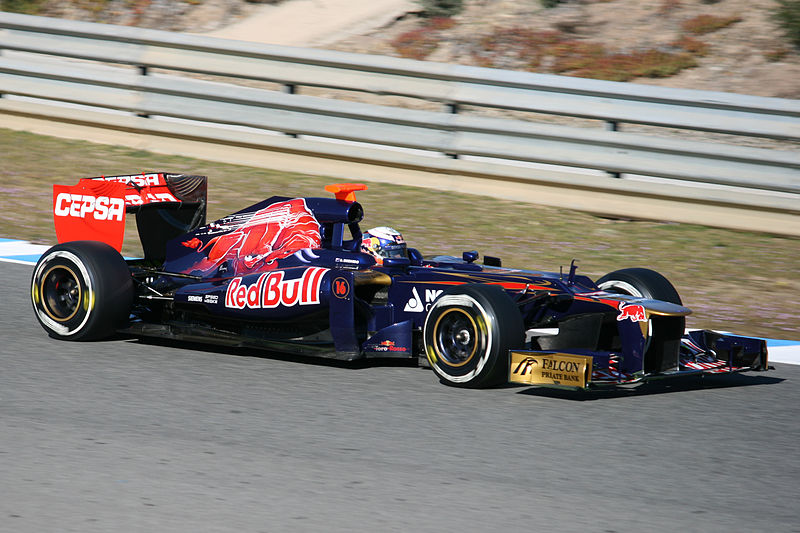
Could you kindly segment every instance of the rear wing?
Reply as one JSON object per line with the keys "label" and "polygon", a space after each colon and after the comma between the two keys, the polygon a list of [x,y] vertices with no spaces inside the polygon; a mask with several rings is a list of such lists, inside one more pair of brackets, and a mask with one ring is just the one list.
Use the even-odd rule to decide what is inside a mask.
{"label": "rear wing", "polygon": [[126,213],[135,214],[138,232],[146,260],[160,262],[164,260],[166,242],[206,223],[207,178],[203,176],[176,174],[158,172],[131,175],[105,176],[81,179],[75,186],[53,185],[53,207],[55,231],[59,243],[76,240],[93,240],[105,242],[120,251],[124,238]]}

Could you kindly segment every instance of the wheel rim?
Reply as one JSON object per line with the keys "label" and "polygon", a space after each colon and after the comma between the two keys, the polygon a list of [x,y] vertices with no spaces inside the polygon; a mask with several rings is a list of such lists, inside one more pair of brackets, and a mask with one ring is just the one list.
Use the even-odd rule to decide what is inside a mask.
{"label": "wheel rim", "polygon": [[438,319],[434,327],[435,346],[440,357],[450,366],[457,367],[465,365],[475,356],[479,341],[477,325],[472,317],[464,310],[457,308],[453,308],[445,311]]}
{"label": "wheel rim", "polygon": [[79,310],[82,296],[81,285],[75,272],[62,264],[51,268],[43,275],[40,289],[44,309],[51,318],[59,322],[66,322],[73,318]]}

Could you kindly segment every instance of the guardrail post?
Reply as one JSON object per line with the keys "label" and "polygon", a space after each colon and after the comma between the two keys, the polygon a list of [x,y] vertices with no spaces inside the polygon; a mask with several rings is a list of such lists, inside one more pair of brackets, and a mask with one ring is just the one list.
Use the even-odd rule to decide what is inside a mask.
{"label": "guardrail post", "polygon": [[[458,114],[459,110],[459,104],[454,102],[449,103],[445,103],[444,108],[444,113],[454,114]],[[458,159],[459,155],[456,153],[445,153],[446,156],[453,159]]]}
{"label": "guardrail post", "polygon": [[[143,76],[147,76],[148,74],[148,66],[144,65],[138,65],[137,68],[139,72],[139,74]],[[150,118],[150,115],[145,113],[137,113],[136,115],[139,117],[146,118]]]}
{"label": "guardrail post", "polygon": [[[607,131],[619,131],[620,124],[616,121],[606,121],[605,123]],[[609,175],[614,178],[621,178],[621,173],[617,172],[608,172]]]}
{"label": "guardrail post", "polygon": [[[297,94],[297,85],[295,84],[287,83],[282,85],[282,90],[284,93],[292,95]],[[289,133],[285,133],[285,135],[295,138],[297,138],[300,136],[297,134]]]}

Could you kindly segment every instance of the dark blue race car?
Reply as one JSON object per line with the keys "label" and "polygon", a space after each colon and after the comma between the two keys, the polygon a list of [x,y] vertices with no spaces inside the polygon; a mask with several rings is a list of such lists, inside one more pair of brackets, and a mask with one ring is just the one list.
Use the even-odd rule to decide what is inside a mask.
{"label": "dark blue race car", "polygon": [[[581,389],[635,383],[661,377],[767,369],[765,341],[704,330],[685,332],[685,317],[691,313],[668,280],[655,271],[641,268],[620,269],[595,281],[576,274],[574,263],[566,274],[503,268],[500,259],[486,257],[478,264],[478,252],[466,251],[460,258],[445,256],[424,257],[391,228],[360,229],[363,211],[354,194],[367,186],[343,183],[326,187],[333,197],[294,198],[274,196],[209,224],[205,223],[207,181],[204,176],[156,173],[83,179],[74,187],[54,186],[54,215],[59,243],[43,254],[32,275],[32,299],[37,319],[52,337],[65,340],[103,339],[118,333],[247,347],[347,360],[363,358],[412,358],[433,369],[442,382],[456,386],[485,387],[510,382]],[[120,254],[126,214],[135,214],[145,258],[126,261]]]}

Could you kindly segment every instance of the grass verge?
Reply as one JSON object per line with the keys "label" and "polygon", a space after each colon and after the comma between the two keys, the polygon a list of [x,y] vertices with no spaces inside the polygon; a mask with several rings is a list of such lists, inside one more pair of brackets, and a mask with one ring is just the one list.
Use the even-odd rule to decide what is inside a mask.
{"label": "grass verge", "polygon": [[[397,185],[373,184],[358,196],[366,211],[365,228],[388,224],[403,232],[411,244],[427,255],[443,253],[457,255],[468,249],[503,258],[504,265],[553,271],[577,257],[581,272],[594,278],[615,269],[638,266],[655,269],[670,278],[694,314],[689,320],[689,327],[721,329],[743,334],[798,340],[797,315],[800,287],[796,271],[800,261],[800,239],[682,224],[607,219],[575,211]],[[331,178],[275,171],[144,152],[124,147],[93,144],[0,129],[0,237],[18,238],[46,244],[56,243],[52,223],[52,183],[73,184],[82,177],[164,170],[209,175],[209,219],[217,218],[273,195],[302,196],[326,196],[323,186],[335,181]],[[138,253],[134,230],[128,229],[125,253]]]}

